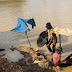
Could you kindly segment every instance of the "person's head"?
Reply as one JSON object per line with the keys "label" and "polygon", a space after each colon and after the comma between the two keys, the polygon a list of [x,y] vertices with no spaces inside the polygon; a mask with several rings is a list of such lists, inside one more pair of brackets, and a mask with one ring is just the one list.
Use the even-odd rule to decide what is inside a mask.
{"label": "person's head", "polygon": [[50,22],[48,22],[47,24],[46,22],[46,27],[47,29],[51,29],[52,27]]}
{"label": "person's head", "polygon": [[61,54],[62,50],[59,46],[56,50],[57,53],[60,54]]}

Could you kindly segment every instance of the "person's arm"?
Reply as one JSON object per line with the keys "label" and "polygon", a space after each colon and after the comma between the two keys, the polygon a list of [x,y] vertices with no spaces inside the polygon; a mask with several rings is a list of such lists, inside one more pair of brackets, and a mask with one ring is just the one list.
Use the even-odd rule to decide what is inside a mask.
{"label": "person's arm", "polygon": [[66,64],[68,62],[66,61],[62,61],[61,64]]}

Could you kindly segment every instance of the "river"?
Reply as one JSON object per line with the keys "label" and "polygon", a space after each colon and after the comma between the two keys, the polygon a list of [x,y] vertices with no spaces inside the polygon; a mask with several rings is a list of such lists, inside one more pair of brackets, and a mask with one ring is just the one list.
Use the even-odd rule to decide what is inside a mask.
{"label": "river", "polygon": [[[20,33],[22,34],[18,33],[12,32],[9,31],[16,27],[17,23],[18,23],[17,20],[19,18],[27,19],[30,18],[34,18],[36,25],[36,27],[32,30],[30,26],[31,31],[29,33],[28,31],[29,38],[33,47],[37,47],[36,43],[38,36],[41,32],[45,30],[45,25],[47,22],[51,22],[52,26],[55,27],[69,28],[72,29],[72,0],[0,0],[0,48],[10,48],[12,46],[16,47],[17,46],[29,46],[27,39],[24,33]],[[70,51],[68,50],[72,50],[72,38],[67,36],[62,36],[62,45],[64,49],[65,50]]]}

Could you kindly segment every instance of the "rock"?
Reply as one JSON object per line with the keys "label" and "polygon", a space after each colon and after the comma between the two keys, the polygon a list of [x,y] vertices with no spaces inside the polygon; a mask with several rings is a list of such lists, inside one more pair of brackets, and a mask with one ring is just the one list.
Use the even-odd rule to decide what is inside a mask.
{"label": "rock", "polygon": [[5,49],[0,49],[0,51],[5,51]]}
{"label": "rock", "polygon": [[1,54],[0,57],[6,56],[5,55],[5,54]]}

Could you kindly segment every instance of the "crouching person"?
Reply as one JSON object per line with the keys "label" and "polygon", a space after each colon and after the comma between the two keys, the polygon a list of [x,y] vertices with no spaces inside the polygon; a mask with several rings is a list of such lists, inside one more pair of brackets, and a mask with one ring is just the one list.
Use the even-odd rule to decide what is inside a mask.
{"label": "crouching person", "polygon": [[58,48],[54,54],[53,55],[53,63],[54,65],[57,69],[58,70],[61,68],[59,66],[62,64],[66,64],[68,62],[66,61],[62,61],[62,63],[60,59],[62,58],[60,58],[61,56],[60,57],[61,52],[61,48]]}

